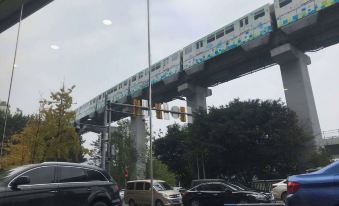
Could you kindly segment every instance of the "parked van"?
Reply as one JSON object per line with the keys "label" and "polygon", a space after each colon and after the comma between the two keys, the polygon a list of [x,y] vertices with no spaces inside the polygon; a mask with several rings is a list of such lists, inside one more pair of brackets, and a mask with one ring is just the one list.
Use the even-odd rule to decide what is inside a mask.
{"label": "parked van", "polygon": [[[127,182],[127,186],[125,191],[124,200],[126,204],[129,204],[129,206],[142,205],[151,205],[151,191],[150,186],[151,180],[137,180],[135,181],[131,181]],[[160,180],[154,180],[153,182],[154,196],[155,206],[182,206],[182,201],[181,194],[177,191],[173,190],[173,189],[169,184],[164,181]]]}

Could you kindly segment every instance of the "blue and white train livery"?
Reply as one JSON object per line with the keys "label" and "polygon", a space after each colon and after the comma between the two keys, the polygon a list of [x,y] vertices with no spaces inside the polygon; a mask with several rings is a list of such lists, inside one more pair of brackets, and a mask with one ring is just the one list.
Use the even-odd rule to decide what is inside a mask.
{"label": "blue and white train livery", "polygon": [[[274,0],[274,5],[268,4],[261,7],[237,20],[198,40],[169,56],[157,62],[151,66],[151,83],[155,84],[166,79],[182,72],[190,70],[193,66],[204,63],[210,59],[243,45],[251,41],[270,34],[275,29],[274,25],[277,25],[277,30],[282,29],[286,26],[290,25],[313,14],[317,13],[331,6],[339,3],[339,0]],[[77,120],[97,111],[102,111],[105,105],[105,101],[117,102],[122,101],[129,96],[138,96],[142,90],[148,87],[148,68],[141,71],[101,94],[75,110]]]}

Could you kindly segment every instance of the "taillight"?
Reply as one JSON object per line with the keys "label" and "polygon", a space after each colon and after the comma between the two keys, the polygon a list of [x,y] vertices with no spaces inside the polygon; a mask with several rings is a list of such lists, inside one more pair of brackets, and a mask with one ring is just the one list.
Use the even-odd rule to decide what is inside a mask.
{"label": "taillight", "polygon": [[301,183],[295,182],[288,182],[287,189],[287,190],[289,194],[293,194],[297,192],[299,190],[300,184]]}
{"label": "taillight", "polygon": [[184,192],[183,194],[182,192],[182,198],[188,194],[188,192]]}

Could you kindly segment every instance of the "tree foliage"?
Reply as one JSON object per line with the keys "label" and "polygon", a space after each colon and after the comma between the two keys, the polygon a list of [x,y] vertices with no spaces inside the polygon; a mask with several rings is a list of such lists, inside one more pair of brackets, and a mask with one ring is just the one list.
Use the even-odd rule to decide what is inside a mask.
{"label": "tree foliage", "polygon": [[[7,122],[5,138],[5,142],[13,135],[21,131],[25,127],[27,123],[30,119],[30,116],[28,115],[24,115],[18,108],[16,113],[9,113]],[[5,111],[0,110],[0,133],[1,139],[3,134],[3,130],[5,119]]]}
{"label": "tree foliage", "polygon": [[131,134],[130,129],[130,121],[122,120],[117,123],[118,125],[114,130],[111,136],[111,140],[113,151],[112,167],[111,169],[113,178],[121,185],[125,185],[125,181],[124,172],[126,168],[129,174],[129,178],[131,178],[130,176],[135,173],[136,167],[135,169],[135,165],[137,158],[137,154]]}
{"label": "tree foliage", "polygon": [[[219,108],[213,107],[209,109],[209,113],[203,112],[196,114],[194,123],[190,126],[181,128],[177,126],[170,127],[166,136],[155,141],[155,153],[161,161],[168,165],[169,169],[175,172],[183,183],[188,185],[191,179],[197,178],[198,166],[201,178],[203,172],[202,165],[205,164],[205,168],[206,178],[227,177],[236,176],[242,179],[246,182],[250,182],[254,178],[264,179],[277,178],[286,178],[288,175],[297,173],[309,168],[318,166],[317,164],[329,162],[328,156],[318,154],[314,146],[314,137],[299,127],[298,120],[296,114],[279,101],[266,101],[256,100],[240,101],[236,99],[228,104]],[[166,146],[166,150],[162,149]]]}
{"label": "tree foliage", "polygon": [[31,163],[36,163],[46,161],[67,161],[78,162],[82,160],[82,152],[81,141],[72,124],[76,115],[70,110],[73,102],[71,94],[74,88],[74,87],[68,89],[62,88],[56,92],[52,92],[49,100],[45,100],[41,101],[41,108],[39,114],[33,116],[21,132],[13,135],[9,140],[6,149],[7,155],[2,158],[2,167],[7,167]]}

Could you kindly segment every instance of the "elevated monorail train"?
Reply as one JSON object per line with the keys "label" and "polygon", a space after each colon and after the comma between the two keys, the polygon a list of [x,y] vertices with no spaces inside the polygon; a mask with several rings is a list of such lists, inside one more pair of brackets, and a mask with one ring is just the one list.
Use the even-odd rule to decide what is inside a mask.
{"label": "elevated monorail train", "polygon": [[[277,25],[278,30],[297,21],[335,4],[339,3],[339,0],[274,0],[274,5],[268,4],[262,7],[202,38],[156,63],[151,66],[151,83],[154,84],[181,72],[189,70],[193,67],[221,54],[245,44],[250,41],[269,34],[274,31],[273,22]],[[76,119],[81,119],[87,115],[104,109],[105,101],[118,102],[130,95],[132,95],[148,87],[148,68],[147,68],[129,78],[101,94],[75,110],[76,114]]]}

